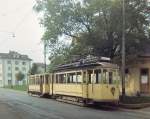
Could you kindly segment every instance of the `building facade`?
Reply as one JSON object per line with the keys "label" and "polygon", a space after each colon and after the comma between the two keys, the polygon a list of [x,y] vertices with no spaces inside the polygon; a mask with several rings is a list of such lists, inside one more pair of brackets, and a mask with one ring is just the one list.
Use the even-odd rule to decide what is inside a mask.
{"label": "building facade", "polygon": [[[28,73],[30,69],[31,65],[31,61],[32,61],[27,55],[23,55],[13,51],[8,52],[10,53],[0,53],[0,87],[2,87],[6,86],[11,85],[11,86],[20,84],[20,85],[27,82]],[[24,73],[24,79],[22,81],[18,81],[16,78],[16,74],[19,73],[20,71],[23,75]]]}
{"label": "building facade", "polygon": [[150,95],[150,55],[148,55],[144,54],[146,55],[142,55],[138,57],[137,58],[137,59],[132,62],[127,64],[126,75],[125,86],[126,84],[126,95],[130,96],[141,95]]}

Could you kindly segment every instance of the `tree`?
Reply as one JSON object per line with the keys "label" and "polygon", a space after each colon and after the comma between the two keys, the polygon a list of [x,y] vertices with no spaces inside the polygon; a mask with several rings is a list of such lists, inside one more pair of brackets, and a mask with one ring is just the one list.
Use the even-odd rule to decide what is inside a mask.
{"label": "tree", "polygon": [[34,63],[33,62],[32,67],[29,72],[30,75],[33,75],[38,73],[38,66]]}
{"label": "tree", "polygon": [[[45,13],[41,19],[41,23],[44,27],[46,29],[44,34],[43,39],[49,42],[51,48],[57,47],[60,36],[65,36],[64,40],[70,38],[72,42],[70,45],[69,55],[75,54],[83,56],[87,54],[90,54],[98,56],[106,56],[112,58],[119,56],[121,52],[122,26],[122,0],[81,0],[77,1],[71,0],[37,0],[37,4],[35,5],[35,9],[39,12]],[[126,54],[128,55],[137,54],[143,51],[145,45],[150,43],[150,29],[149,31],[150,25],[150,15],[149,13],[150,7],[147,0],[126,0],[125,4],[126,14],[125,13],[126,19],[125,33],[126,35],[126,48],[127,46]],[[51,50],[51,52],[55,52],[57,50]]]}
{"label": "tree", "polygon": [[22,72],[18,72],[15,76],[16,76],[16,80],[18,81],[22,81],[23,80],[25,76]]}

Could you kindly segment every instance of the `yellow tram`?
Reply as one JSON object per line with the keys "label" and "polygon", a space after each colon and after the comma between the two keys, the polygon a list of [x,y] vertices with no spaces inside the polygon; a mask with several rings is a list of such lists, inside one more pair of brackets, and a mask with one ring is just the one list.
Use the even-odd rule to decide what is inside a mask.
{"label": "yellow tram", "polygon": [[43,74],[40,74],[32,75],[29,77],[28,84],[28,93],[31,94],[35,94],[40,96],[49,95],[50,89],[50,84],[49,86],[50,82],[49,83],[51,76],[51,74],[45,74],[47,73]]}
{"label": "yellow tram", "polygon": [[30,75],[29,80],[28,93],[35,94],[44,95],[48,95],[56,99],[63,100],[64,100],[86,104],[96,102],[106,102],[117,103],[119,100],[119,80],[118,69],[117,65],[108,62],[104,62],[100,61],[102,62],[77,62],[69,64],[58,66],[54,72],[50,74],[46,74]]}

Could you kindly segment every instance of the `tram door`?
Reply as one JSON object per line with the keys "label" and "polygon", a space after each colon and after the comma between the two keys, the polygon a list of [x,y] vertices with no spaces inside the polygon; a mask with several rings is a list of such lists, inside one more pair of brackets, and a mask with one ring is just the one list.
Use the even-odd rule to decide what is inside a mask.
{"label": "tram door", "polygon": [[101,70],[99,69],[92,69],[94,70],[89,70],[87,71],[88,75],[88,89],[89,97],[93,97],[93,96],[97,97],[98,95],[96,94],[98,94],[97,90],[99,86],[101,79]]}

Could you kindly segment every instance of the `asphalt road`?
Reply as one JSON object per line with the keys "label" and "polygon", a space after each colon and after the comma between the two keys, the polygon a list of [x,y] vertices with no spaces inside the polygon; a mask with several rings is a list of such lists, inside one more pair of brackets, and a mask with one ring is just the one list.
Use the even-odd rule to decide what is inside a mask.
{"label": "asphalt road", "polygon": [[82,107],[64,103],[55,101],[55,100],[41,98],[28,96],[25,92],[22,92],[5,89],[0,89],[0,119],[150,119],[150,112],[149,114],[150,109],[148,107],[147,110],[146,108],[147,112],[140,110],[136,110],[132,111],[128,110],[110,109],[104,108],[98,107],[100,108],[94,108]]}

